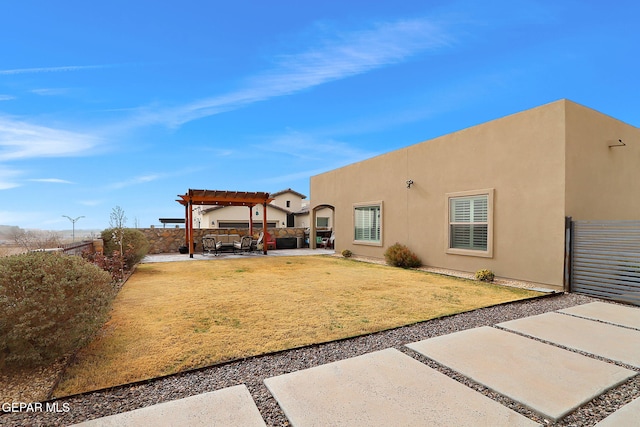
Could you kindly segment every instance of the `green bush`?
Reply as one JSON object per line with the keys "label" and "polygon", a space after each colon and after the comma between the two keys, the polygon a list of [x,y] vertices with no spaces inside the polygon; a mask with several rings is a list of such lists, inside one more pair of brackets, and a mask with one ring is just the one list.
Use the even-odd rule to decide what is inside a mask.
{"label": "green bush", "polygon": [[63,255],[59,253],[36,252],[0,258],[0,370],[5,366],[10,367],[36,366],[46,364],[71,353],[86,344],[107,319],[109,306],[115,294],[109,274],[78,256]]}
{"label": "green bush", "polygon": [[396,243],[387,249],[384,254],[387,264],[394,266],[405,268],[416,268],[422,265],[421,261],[416,254],[409,250],[406,246]]}
{"label": "green bush", "polygon": [[475,278],[478,280],[488,282],[493,282],[493,281],[495,277],[494,273],[490,270],[486,269],[480,269],[482,270],[478,270],[475,274]]}
{"label": "green bush", "polygon": [[119,240],[122,236],[122,252],[125,262],[125,268],[128,270],[132,269],[134,265],[141,261],[148,252],[149,248],[149,243],[144,234],[140,230],[129,228],[123,228],[121,229],[113,228],[102,231],[101,236],[104,242],[104,254],[109,257],[116,255],[121,251]]}
{"label": "green bush", "polygon": [[350,250],[346,249],[341,252],[341,253],[343,257],[348,258],[352,256],[353,254]]}

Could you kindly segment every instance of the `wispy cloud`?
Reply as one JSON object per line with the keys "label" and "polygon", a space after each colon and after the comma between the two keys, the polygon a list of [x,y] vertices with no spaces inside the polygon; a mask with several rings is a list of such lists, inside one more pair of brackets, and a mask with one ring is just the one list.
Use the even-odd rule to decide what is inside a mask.
{"label": "wispy cloud", "polygon": [[22,185],[14,179],[23,172],[2,167],[0,170],[0,190],[5,190],[18,187]]}
{"label": "wispy cloud", "polygon": [[204,99],[179,107],[157,112],[146,111],[140,114],[138,121],[148,123],[159,122],[175,127],[196,119],[240,108],[247,105],[275,97],[289,95],[326,83],[365,73],[379,68],[404,62],[421,53],[440,49],[449,46],[453,43],[452,37],[436,23],[426,19],[415,19],[376,24],[365,30],[337,33],[328,36],[325,31],[316,47],[294,54],[279,55],[275,57],[275,66],[269,70],[247,79],[245,87],[233,92],[218,96]]}
{"label": "wispy cloud", "polygon": [[[270,138],[266,142],[252,146],[253,151],[261,158],[277,157],[281,161],[286,158],[288,174],[278,170],[274,170],[274,175],[260,177],[260,182],[275,184],[289,183],[299,180],[307,179],[312,176],[321,173],[375,156],[378,152],[358,148],[341,141],[323,135],[307,133],[289,129],[285,134]],[[317,167],[309,169],[309,165]]]}
{"label": "wispy cloud", "polygon": [[4,95],[0,94],[0,101],[7,101],[11,100],[16,99],[14,96],[8,95]]}
{"label": "wispy cloud", "polygon": [[236,153],[234,150],[226,148],[201,147],[201,151],[212,153],[217,157],[227,157],[231,156]]}
{"label": "wispy cloud", "polygon": [[143,175],[139,176],[123,181],[113,183],[107,186],[107,188],[112,189],[119,189],[131,186],[147,183],[163,178],[163,174],[149,174],[147,175]]}
{"label": "wispy cloud", "polygon": [[305,133],[290,129],[285,133],[273,138],[269,138],[269,141],[253,146],[254,150],[281,154],[304,162],[313,161],[321,161],[326,163],[328,158],[328,154],[330,154],[330,163],[335,164],[345,164],[354,162],[374,156],[379,153],[354,147],[344,142],[322,135]]}
{"label": "wispy cloud", "polygon": [[108,64],[104,65],[95,65],[73,66],[44,67],[0,70],[0,75],[9,75],[20,74],[37,73],[60,72],[64,72],[79,71],[95,69],[109,68],[117,66],[113,64]]}
{"label": "wispy cloud", "polygon": [[29,181],[34,182],[48,183],[61,184],[73,184],[73,182],[66,180],[55,178],[40,178],[36,179],[29,179]]}
{"label": "wispy cloud", "polygon": [[279,175],[263,178],[256,182],[256,184],[284,184],[291,183],[298,180],[308,179],[312,176],[325,172],[331,168],[319,168],[297,172],[289,174]]}
{"label": "wispy cloud", "polygon": [[56,96],[65,94],[69,92],[70,91],[66,88],[44,88],[40,89],[36,89],[30,91],[36,95],[45,96]]}
{"label": "wispy cloud", "polygon": [[79,201],[78,203],[84,206],[88,206],[90,207],[102,205],[101,204],[105,202],[102,200],[82,200],[84,201]]}
{"label": "wispy cloud", "polygon": [[74,156],[86,154],[99,145],[101,141],[96,136],[38,125],[6,118],[0,117],[0,161],[31,158]]}

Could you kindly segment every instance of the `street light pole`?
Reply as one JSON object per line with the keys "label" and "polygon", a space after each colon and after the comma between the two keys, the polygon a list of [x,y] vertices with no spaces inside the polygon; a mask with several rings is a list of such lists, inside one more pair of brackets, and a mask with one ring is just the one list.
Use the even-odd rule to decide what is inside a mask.
{"label": "street light pole", "polygon": [[64,217],[68,218],[72,223],[72,242],[75,242],[75,224],[79,219],[84,218],[84,216],[80,216],[75,218],[75,219],[70,217],[66,215],[61,215]]}

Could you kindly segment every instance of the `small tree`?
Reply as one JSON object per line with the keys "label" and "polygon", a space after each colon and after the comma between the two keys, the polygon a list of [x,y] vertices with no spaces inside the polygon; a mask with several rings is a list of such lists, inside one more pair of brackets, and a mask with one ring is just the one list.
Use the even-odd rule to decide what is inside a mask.
{"label": "small tree", "polygon": [[130,269],[141,260],[148,253],[149,247],[149,243],[145,235],[140,230],[127,228],[121,229],[107,229],[102,232],[102,238],[104,242],[104,254],[116,261],[120,256],[122,260],[122,269]]}
{"label": "small tree", "polygon": [[120,252],[123,253],[123,245],[124,229],[126,224],[127,218],[125,215],[124,211],[120,206],[116,206],[112,211],[110,215],[110,226],[114,233],[113,240],[117,242],[120,246]]}
{"label": "small tree", "polygon": [[120,229],[124,228],[126,224],[127,218],[124,211],[120,206],[115,206],[112,210],[109,223],[111,228],[116,228]]}

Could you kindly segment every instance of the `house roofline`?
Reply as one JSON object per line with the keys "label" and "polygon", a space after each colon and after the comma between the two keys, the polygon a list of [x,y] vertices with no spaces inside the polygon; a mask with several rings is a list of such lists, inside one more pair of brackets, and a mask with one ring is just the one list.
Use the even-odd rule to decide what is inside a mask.
{"label": "house roofline", "polygon": [[290,188],[289,188],[273,193],[270,194],[271,197],[275,197],[286,193],[291,193],[300,197],[303,199],[305,199],[308,197],[307,196],[294,190]]}

